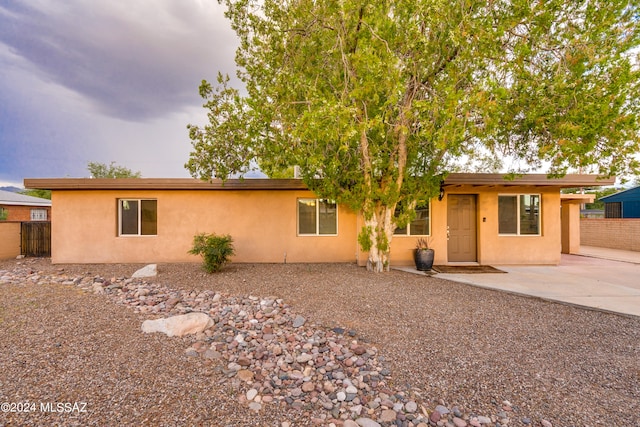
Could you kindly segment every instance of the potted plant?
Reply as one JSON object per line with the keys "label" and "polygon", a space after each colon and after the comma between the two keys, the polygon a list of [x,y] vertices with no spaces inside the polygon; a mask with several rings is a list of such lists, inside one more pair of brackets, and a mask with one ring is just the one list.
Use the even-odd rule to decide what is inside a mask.
{"label": "potted plant", "polygon": [[429,246],[429,242],[428,238],[418,238],[414,252],[414,259],[417,270],[422,271],[427,271],[431,270],[433,265],[434,259],[434,250]]}

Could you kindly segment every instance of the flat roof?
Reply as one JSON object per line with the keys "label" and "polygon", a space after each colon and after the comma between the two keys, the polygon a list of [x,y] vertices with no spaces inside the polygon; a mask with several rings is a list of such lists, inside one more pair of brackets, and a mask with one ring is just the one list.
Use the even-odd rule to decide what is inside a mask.
{"label": "flat roof", "polygon": [[[87,178],[28,178],[23,180],[26,188],[57,190],[305,190],[309,188],[299,179],[231,179],[224,181],[218,180],[206,181],[190,178],[109,178],[105,179]],[[615,177],[605,178],[594,175],[567,175],[561,178],[549,178],[544,174],[527,174],[514,177],[504,174],[462,173],[453,173],[448,175],[444,182],[444,186],[549,186],[565,188],[580,187],[606,186],[615,184]]]}

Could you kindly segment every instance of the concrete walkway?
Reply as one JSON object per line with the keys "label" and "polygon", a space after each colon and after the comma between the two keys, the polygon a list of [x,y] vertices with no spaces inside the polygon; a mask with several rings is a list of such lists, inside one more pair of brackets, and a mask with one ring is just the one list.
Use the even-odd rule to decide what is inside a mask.
{"label": "concrete walkway", "polygon": [[477,286],[531,296],[626,315],[640,316],[640,252],[634,252],[588,247],[582,247],[580,255],[563,255],[559,266],[494,266],[508,273],[460,274],[437,274],[436,277]]}

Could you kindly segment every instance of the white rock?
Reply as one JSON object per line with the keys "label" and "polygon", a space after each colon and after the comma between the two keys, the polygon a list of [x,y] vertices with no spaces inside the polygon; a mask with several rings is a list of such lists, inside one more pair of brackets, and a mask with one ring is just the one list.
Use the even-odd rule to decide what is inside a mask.
{"label": "white rock", "polygon": [[192,313],[154,320],[145,320],[142,324],[142,331],[146,333],[160,332],[164,333],[168,336],[181,336],[195,333],[203,331],[214,324],[213,320],[205,313],[193,312]]}
{"label": "white rock", "polygon": [[487,425],[492,423],[492,422],[491,418],[484,416],[478,416],[477,419],[480,424],[484,424]]}
{"label": "white rock", "polygon": [[356,421],[357,425],[361,427],[382,427],[379,423],[368,418],[358,418]]}
{"label": "white rock", "polygon": [[136,278],[147,277],[152,277],[157,276],[157,265],[155,264],[150,264],[138,270],[134,273],[133,273],[132,277]]}
{"label": "white rock", "polygon": [[256,397],[258,395],[258,391],[256,389],[252,388],[246,392],[246,397],[248,401],[253,401]]}
{"label": "white rock", "polygon": [[313,357],[311,354],[307,353],[303,353],[296,358],[296,361],[299,363],[306,363],[314,358]]}

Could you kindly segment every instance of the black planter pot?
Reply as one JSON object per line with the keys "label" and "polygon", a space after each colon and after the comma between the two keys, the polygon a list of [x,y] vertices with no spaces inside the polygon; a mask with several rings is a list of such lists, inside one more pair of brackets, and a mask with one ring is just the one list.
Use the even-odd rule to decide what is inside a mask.
{"label": "black planter pot", "polygon": [[414,259],[417,270],[422,271],[427,271],[431,270],[433,265],[434,259],[434,249],[414,249]]}

